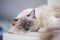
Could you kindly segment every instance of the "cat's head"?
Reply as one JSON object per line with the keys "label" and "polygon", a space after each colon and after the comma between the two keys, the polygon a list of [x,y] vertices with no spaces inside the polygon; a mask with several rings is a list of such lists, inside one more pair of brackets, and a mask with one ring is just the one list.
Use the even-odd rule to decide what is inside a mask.
{"label": "cat's head", "polygon": [[37,31],[39,28],[39,22],[36,17],[35,14],[35,10],[32,10],[29,14],[20,18],[14,19],[9,19],[9,20],[13,26],[13,29],[20,32],[21,31],[25,31],[25,32],[29,31],[33,32],[31,31]]}

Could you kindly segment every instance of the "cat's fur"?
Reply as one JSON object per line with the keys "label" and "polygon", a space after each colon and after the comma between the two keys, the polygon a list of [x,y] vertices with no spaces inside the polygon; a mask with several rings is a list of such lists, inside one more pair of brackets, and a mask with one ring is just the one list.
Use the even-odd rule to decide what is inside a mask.
{"label": "cat's fur", "polygon": [[[21,15],[20,13],[19,17],[20,15],[19,19],[18,17],[15,19],[10,19],[8,20],[12,23],[13,27],[11,28],[13,32],[15,32],[20,33],[21,31],[24,32],[29,32],[27,31],[31,32],[35,31],[35,32],[41,27],[39,25],[40,23],[36,16],[35,15],[35,10],[32,10],[29,14],[25,14],[25,13]],[[38,28],[38,26],[39,26],[39,27]],[[10,31],[11,31],[11,30],[10,29]]]}
{"label": "cat's fur", "polygon": [[[55,40],[54,38],[55,36],[51,35],[51,34],[54,34],[57,35],[57,33],[56,32],[54,32],[55,30],[60,30],[60,6],[47,6],[48,5],[41,6],[37,8],[33,8],[33,9],[30,8],[30,9],[27,9],[23,11],[17,17],[16,19],[10,19],[9,21],[13,24],[13,27],[11,28],[11,30],[10,30],[11,32],[17,32],[17,33],[20,33],[22,31],[22,32],[28,32],[29,30],[30,32],[36,32],[37,30],[38,32],[42,32],[42,35],[41,35],[41,40],[52,40],[52,39]],[[29,26],[28,30],[25,29],[25,27],[24,28],[20,26],[21,23],[25,26],[27,24],[28,25],[29,21],[32,22],[31,26]],[[38,31],[38,29],[40,30]],[[24,24],[25,24],[25,25]],[[12,30],[12,31],[11,30]],[[59,32],[60,33],[60,32]],[[56,33],[56,34],[55,33]]]}
{"label": "cat's fur", "polygon": [[[50,7],[47,6],[43,9],[42,7],[42,9],[45,11],[41,13],[43,13],[42,18],[43,22],[42,20],[42,24],[45,26],[42,28],[42,30],[40,29],[41,32],[43,29],[44,30],[41,36],[41,40],[60,40],[59,36],[60,38],[60,15],[59,17],[60,13],[60,6],[48,6]],[[46,9],[47,9],[47,10],[46,11]]]}

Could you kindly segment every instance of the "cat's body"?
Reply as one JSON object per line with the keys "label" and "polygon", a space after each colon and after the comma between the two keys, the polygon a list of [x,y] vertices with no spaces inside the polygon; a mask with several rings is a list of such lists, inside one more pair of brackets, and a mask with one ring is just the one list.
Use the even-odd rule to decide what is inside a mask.
{"label": "cat's body", "polygon": [[[50,6],[44,5],[44,6],[41,6],[37,8],[33,8],[33,9],[32,8],[27,9],[23,11],[17,16],[16,19],[13,19],[9,21],[13,24],[13,27],[11,28],[11,30],[10,30],[12,32],[20,33],[22,31],[22,32],[27,32],[30,31],[30,32],[37,32],[39,30],[39,32],[42,32],[42,35],[41,35],[41,40],[52,40],[52,39],[55,40],[54,36],[55,37],[55,35],[57,35],[57,33],[56,32],[54,32],[55,30],[60,30],[60,16],[59,15],[60,15],[60,6],[52,6],[50,7]],[[53,37],[51,38],[51,34],[55,34],[55,35],[53,35]],[[22,23],[23,25],[20,25]],[[23,26],[22,28],[21,26]],[[46,32],[47,34],[45,34]],[[31,24],[30,24],[31,21]],[[53,32],[53,33],[50,33]],[[57,32],[60,33],[60,32]],[[18,19],[18,21],[17,20]],[[28,28],[28,29],[27,29]],[[43,31],[42,31],[43,30]],[[56,34],[55,33],[56,33]],[[59,36],[59,35],[58,36]],[[57,40],[57,39],[56,40]]]}
{"label": "cat's body", "polygon": [[[50,6],[45,6],[45,8],[42,8],[43,9],[43,12],[42,13],[44,14],[42,15],[42,24],[43,24],[43,27],[39,30],[43,32],[41,36],[41,40],[60,40],[60,6],[52,6],[50,7]],[[42,30],[43,30],[43,31]]]}

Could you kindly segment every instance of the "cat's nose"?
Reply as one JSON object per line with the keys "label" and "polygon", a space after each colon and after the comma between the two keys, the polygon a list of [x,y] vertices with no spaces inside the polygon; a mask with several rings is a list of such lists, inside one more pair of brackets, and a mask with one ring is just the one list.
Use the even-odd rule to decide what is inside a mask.
{"label": "cat's nose", "polygon": [[29,30],[27,27],[26,30]]}
{"label": "cat's nose", "polygon": [[23,28],[28,31],[29,29],[29,27],[25,26]]}

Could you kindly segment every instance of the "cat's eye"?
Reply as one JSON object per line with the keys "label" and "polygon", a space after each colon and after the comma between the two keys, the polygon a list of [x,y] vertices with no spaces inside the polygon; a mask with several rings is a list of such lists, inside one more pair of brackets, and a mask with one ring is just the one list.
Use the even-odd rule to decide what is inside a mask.
{"label": "cat's eye", "polygon": [[29,23],[31,23],[30,21]]}
{"label": "cat's eye", "polygon": [[20,26],[23,26],[21,23]]}

